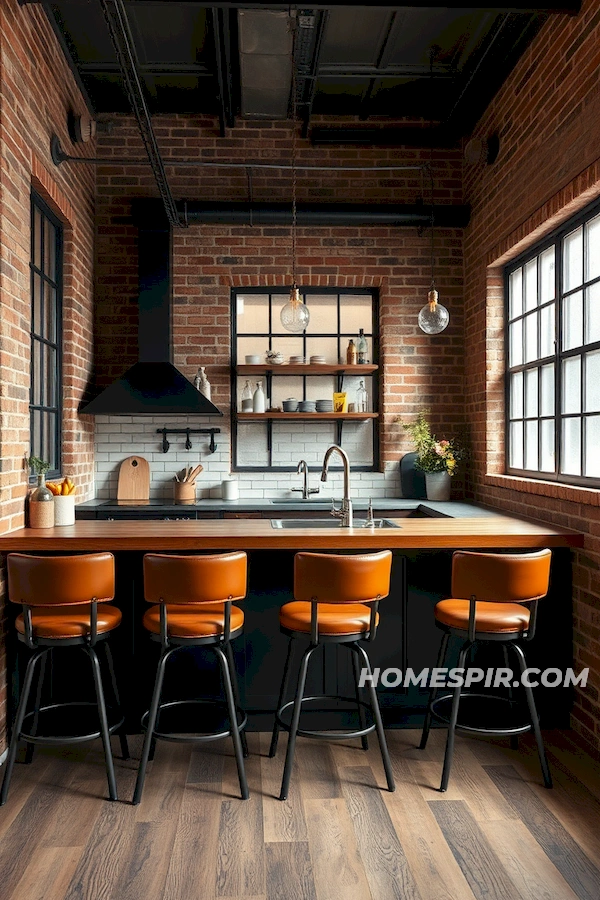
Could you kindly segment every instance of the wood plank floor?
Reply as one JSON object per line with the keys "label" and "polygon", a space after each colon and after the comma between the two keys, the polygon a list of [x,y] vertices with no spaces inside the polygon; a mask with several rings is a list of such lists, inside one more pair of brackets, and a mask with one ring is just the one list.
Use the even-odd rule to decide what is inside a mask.
{"label": "wood plank floor", "polygon": [[330,743],[299,740],[289,800],[277,800],[286,742],[282,734],[277,759],[267,758],[270,735],[248,734],[251,756],[246,762],[251,800],[239,801],[236,768],[229,742],[218,742],[199,750],[183,745],[160,743],[149,769],[142,804],[130,806],[141,740],[131,738],[132,760],[115,759],[121,801],[108,803],[100,744],[64,749],[38,748],[32,766],[17,765],[7,805],[0,812],[0,896],[5,900],[269,900],[598,900],[600,896],[600,765],[584,755],[571,732],[550,732],[545,736],[556,787],[550,791],[543,788],[535,749],[528,735],[516,753],[506,741],[457,737],[456,757],[448,793],[437,792],[446,732],[435,730],[425,752],[415,749],[420,735],[414,731],[387,732],[398,790],[387,792],[376,739],[365,753],[356,742]]}

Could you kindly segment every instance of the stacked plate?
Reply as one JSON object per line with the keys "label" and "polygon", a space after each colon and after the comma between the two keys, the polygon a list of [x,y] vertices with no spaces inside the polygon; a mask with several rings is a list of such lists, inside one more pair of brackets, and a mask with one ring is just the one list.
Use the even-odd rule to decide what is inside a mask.
{"label": "stacked plate", "polygon": [[312,365],[316,365],[325,364],[326,360],[324,356],[322,355],[313,355],[311,356],[310,357],[310,364]]}
{"label": "stacked plate", "polygon": [[298,409],[299,412],[308,413],[312,413],[316,412],[316,401],[305,400],[299,402]]}
{"label": "stacked plate", "polygon": [[316,412],[325,413],[333,412],[333,400],[324,399],[322,400],[316,400]]}
{"label": "stacked plate", "polygon": [[289,364],[292,365],[297,365],[304,364],[305,362],[305,356],[296,355],[294,356],[290,356],[289,360]]}

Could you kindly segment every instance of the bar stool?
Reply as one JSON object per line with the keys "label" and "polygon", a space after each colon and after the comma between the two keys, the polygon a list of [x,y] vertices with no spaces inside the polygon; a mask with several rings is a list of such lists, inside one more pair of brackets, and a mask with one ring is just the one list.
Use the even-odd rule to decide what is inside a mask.
{"label": "bar stool", "polygon": [[[464,669],[468,654],[478,643],[502,643],[505,664],[508,664],[508,649],[517,657],[521,676],[528,667],[521,641],[531,641],[535,635],[538,603],[548,593],[551,555],[549,548],[537,552],[521,554],[499,554],[458,551],[453,554],[451,591],[452,598],[437,602],[435,610],[436,625],[444,632],[436,666],[440,669],[444,666],[449,638],[455,636],[463,640],[458,659],[458,669]],[[523,686],[529,711],[530,723],[508,727],[481,727],[457,722],[461,698],[485,698],[490,703],[494,702],[492,695],[461,692],[461,685],[457,684],[452,693],[437,698],[437,687],[431,687],[419,749],[425,749],[433,715],[449,724],[440,791],[447,791],[454,748],[455,731],[510,736],[516,743],[518,735],[533,729],[545,787],[552,788],[552,782],[541,733],[532,688],[524,681]],[[439,705],[451,700],[450,718],[439,713]],[[512,685],[509,689],[509,700],[512,705]]]}
{"label": "bar stool", "polygon": [[[395,791],[395,786],[376,692],[371,678],[367,678],[370,703],[361,702],[359,683],[359,659],[370,677],[371,671],[368,654],[358,641],[373,642],[379,622],[378,602],[389,594],[392,553],[387,550],[365,555],[345,555],[310,553],[297,553],[294,562],[294,601],[284,604],[280,610],[280,629],[290,638],[275,720],[269,756],[275,757],[281,727],[290,732],[279,800],[285,800],[288,794],[297,735],[314,738],[339,739],[361,737],[363,749],[368,749],[367,735],[376,729],[389,791]],[[352,652],[355,686],[355,698],[326,696],[304,697],[304,691],[310,658],[320,644],[342,644]],[[360,726],[359,730],[328,732],[299,729],[302,703],[328,699],[356,703]],[[294,641],[307,638],[311,642],[302,657],[294,700],[284,703],[288,685]],[[294,707],[290,725],[282,719],[288,707]],[[371,710],[374,721],[370,726],[366,724],[365,707]]]}
{"label": "bar stool", "polygon": [[[141,799],[148,762],[156,739],[178,742],[204,742],[232,736],[242,799],[248,799],[249,795],[243,758],[249,754],[243,729],[248,719],[241,708],[233,654],[230,641],[242,634],[244,621],[243,611],[231,604],[246,597],[247,557],[245,551],[213,555],[188,555],[146,554],[144,558],[144,598],[153,605],[144,615],[143,623],[152,640],[160,643],[161,649],[150,708],[141,719],[145,736],[133,801],[136,806]],[[162,730],[160,718],[167,710],[192,704],[220,704],[218,700],[201,698],[160,703],[166,664],[170,657],[183,647],[210,647],[217,657],[221,670],[230,727],[218,732],[183,734]]]}
{"label": "bar stool", "polygon": [[[26,762],[31,762],[35,744],[55,744],[78,743],[102,737],[110,800],[117,800],[117,790],[109,735],[119,730],[123,759],[129,756],[112,657],[107,638],[121,622],[121,611],[109,603],[114,597],[114,556],[109,552],[72,556],[44,557],[10,553],[7,560],[9,597],[11,602],[22,604],[23,610],[15,622],[18,638],[32,653],[28,662],[11,738],[0,800],[0,806],[6,802],[19,741],[23,739],[27,744]],[[82,649],[90,659],[97,702],[62,702],[41,706],[43,684],[49,653],[73,647]],[[99,726],[86,734],[47,734],[46,729],[62,709],[74,719],[77,713],[82,714],[94,707]],[[112,685],[115,718],[110,725],[104,693],[100,663],[95,647],[101,643],[104,647]],[[40,664],[34,708],[27,714],[27,707],[37,664]],[[40,719],[49,719],[47,726]]]}

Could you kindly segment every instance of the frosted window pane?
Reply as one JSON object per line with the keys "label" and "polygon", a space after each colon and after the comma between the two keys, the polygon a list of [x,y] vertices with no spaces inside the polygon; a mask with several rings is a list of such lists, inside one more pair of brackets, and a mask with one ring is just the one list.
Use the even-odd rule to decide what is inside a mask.
{"label": "frosted window pane", "polygon": [[269,299],[268,295],[249,294],[247,295],[237,294],[236,301],[237,320],[236,325],[238,333],[268,333],[269,329]]}
{"label": "frosted window pane", "polygon": [[562,413],[573,413],[580,412],[581,408],[581,357],[575,357],[563,361],[562,370],[563,385],[562,386]]}
{"label": "frosted window pane", "polygon": [[[325,295],[307,294],[304,299],[307,306],[310,312],[310,321],[308,331],[311,333],[332,333],[336,334],[338,330],[337,315],[337,295]],[[370,321],[364,330],[371,331],[371,326]]]}
{"label": "frosted window pane", "polygon": [[[333,394],[337,389],[336,383],[337,379],[332,376],[320,376],[306,379],[306,399],[316,400],[323,399],[327,399],[333,401]],[[350,403],[355,400],[349,389],[345,378],[343,390],[347,392]],[[372,379],[365,379],[366,382]]]}
{"label": "frosted window pane", "polygon": [[583,299],[582,292],[575,292],[577,293],[564,298],[563,307],[563,349],[566,350],[581,346],[583,342]]}
{"label": "frosted window pane", "polygon": [[358,335],[359,329],[363,328],[365,332],[371,333],[372,329],[372,308],[371,297],[368,295],[340,295],[340,299],[341,313],[340,317],[341,325],[341,333],[351,336]]}
{"label": "frosted window pane", "polygon": [[541,320],[540,339],[541,337],[540,358],[544,358],[554,354],[555,330],[555,304],[553,303],[547,307],[543,308],[540,313]]}
{"label": "frosted window pane", "polygon": [[538,313],[532,313],[523,320],[525,325],[525,357],[524,362],[530,362],[539,358],[538,351],[538,336],[537,332],[538,318]]}
{"label": "frosted window pane", "polygon": [[304,399],[303,393],[304,389],[303,380],[301,376],[296,377],[292,376],[282,377],[278,377],[274,375],[271,382],[271,403],[275,406],[281,406],[282,401],[290,398],[300,400]]}
{"label": "frosted window pane", "polygon": [[522,269],[520,268],[511,273],[509,280],[509,317],[512,319],[522,314]]}
{"label": "frosted window pane", "polygon": [[268,465],[267,436],[266,429],[259,423],[248,423],[238,422],[238,439],[237,444],[238,464],[244,466],[264,466]]}
{"label": "frosted window pane", "polygon": [[600,478],[600,416],[591,416],[586,419],[585,427],[586,431],[585,450],[585,476]]}
{"label": "frosted window pane", "polygon": [[[272,332],[276,334],[290,334],[290,332],[285,329],[281,323],[280,315],[282,308],[289,302],[289,290],[283,293],[272,294]],[[310,322],[308,328],[311,328]]]}
{"label": "frosted window pane", "polygon": [[542,416],[553,415],[555,399],[554,392],[554,365],[551,364],[541,367],[541,409],[540,413]]}
{"label": "frosted window pane", "polygon": [[600,282],[589,288],[586,292],[585,335],[585,343],[592,343],[600,340]]}
{"label": "frosted window pane", "polygon": [[555,472],[555,453],[554,420],[545,420],[541,422],[541,453],[540,470],[546,472]]}
{"label": "frosted window pane", "polygon": [[573,232],[565,237],[563,244],[563,288],[566,292],[579,286],[582,282],[583,272],[583,246],[582,227],[580,227]]}
{"label": "frosted window pane", "polygon": [[289,359],[291,355],[304,356],[304,348],[302,335],[294,334],[286,332],[286,335],[273,335],[272,340],[272,350],[277,351],[282,353],[284,358],[284,364],[289,363]]}
{"label": "frosted window pane", "polygon": [[580,475],[581,473],[580,453],[581,445],[580,425],[581,421],[579,418],[569,418],[562,421],[562,438],[563,456],[561,472],[565,474]]}
{"label": "frosted window pane", "polygon": [[537,257],[527,263],[524,268],[524,307],[526,311],[534,308],[538,305],[537,282]]}
{"label": "frosted window pane", "polygon": [[[327,364],[333,365],[338,363],[338,342],[337,337],[321,338],[309,338],[307,335],[306,346],[306,362],[308,363],[311,355],[319,355],[324,356]],[[345,360],[345,355],[346,347],[348,342],[344,339],[341,351],[341,355]]]}
{"label": "frosted window pane", "polygon": [[538,416],[538,369],[526,371],[525,376],[525,416],[529,418]]}
{"label": "frosted window pane", "polygon": [[597,216],[586,224],[586,281],[600,276],[600,216]]}
{"label": "frosted window pane", "polygon": [[523,422],[513,422],[510,426],[510,456],[509,463],[512,468],[523,469]]}
{"label": "frosted window pane", "polygon": [[540,303],[545,303],[555,298],[555,253],[553,245],[539,257],[540,271]]}
{"label": "frosted window pane", "polygon": [[526,422],[526,451],[525,468],[531,470],[538,470],[538,421]]}
{"label": "frosted window pane", "polygon": [[510,338],[510,366],[514,366],[522,364],[523,360],[522,335],[522,319],[509,326]]}
{"label": "frosted window pane", "polygon": [[519,372],[512,375],[510,381],[511,386],[510,399],[510,409],[509,414],[511,418],[521,418],[523,415],[523,373]]}
{"label": "frosted window pane", "polygon": [[[585,355],[585,411],[590,412],[596,412],[600,411],[600,351],[595,351]],[[597,450],[600,456],[600,448]]]}

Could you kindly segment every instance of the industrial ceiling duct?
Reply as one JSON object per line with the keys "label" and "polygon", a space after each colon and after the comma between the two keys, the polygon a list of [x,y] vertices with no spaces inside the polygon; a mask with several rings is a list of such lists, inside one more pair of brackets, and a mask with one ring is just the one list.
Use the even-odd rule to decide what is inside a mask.
{"label": "industrial ceiling duct", "polygon": [[291,85],[291,60],[292,36],[289,26],[288,12],[253,9],[240,9],[238,13],[241,84],[241,113],[245,118],[282,119],[287,118]]}

